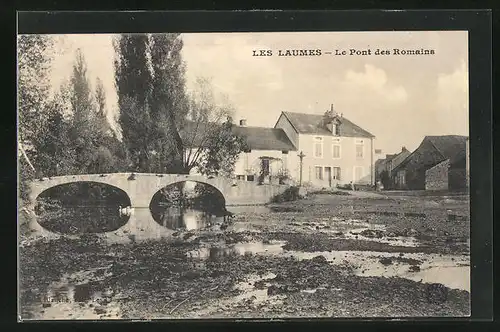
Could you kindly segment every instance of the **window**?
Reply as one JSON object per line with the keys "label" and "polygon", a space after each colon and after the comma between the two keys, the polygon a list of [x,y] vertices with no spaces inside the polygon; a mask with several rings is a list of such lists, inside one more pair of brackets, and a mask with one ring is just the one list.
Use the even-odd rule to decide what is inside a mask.
{"label": "window", "polygon": [[336,159],[340,159],[341,157],[341,148],[340,144],[335,144],[334,142],[333,147],[333,152],[332,150],[333,155],[333,158]]}
{"label": "window", "polygon": [[323,168],[320,166],[316,166],[315,169],[315,178],[318,180],[323,180]]}
{"label": "window", "polygon": [[333,175],[332,175],[334,180],[340,180],[341,178],[341,171],[340,167],[333,167]]}
{"label": "window", "polygon": [[314,140],[314,157],[317,158],[322,158],[323,156],[323,141],[321,137],[315,137]]}
{"label": "window", "polygon": [[356,157],[359,158],[364,158],[364,141],[362,140],[356,140]]}
{"label": "window", "polygon": [[399,184],[404,185],[405,185],[405,171],[400,171],[397,173],[398,175]]}
{"label": "window", "polygon": [[254,175],[247,175],[247,181],[254,181]]}
{"label": "window", "polygon": [[332,133],[336,136],[340,136],[340,125],[337,123],[333,123]]}

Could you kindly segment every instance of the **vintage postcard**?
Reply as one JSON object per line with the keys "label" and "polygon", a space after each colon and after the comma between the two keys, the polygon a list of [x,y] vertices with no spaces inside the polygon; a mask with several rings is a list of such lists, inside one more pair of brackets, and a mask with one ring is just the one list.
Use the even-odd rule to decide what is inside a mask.
{"label": "vintage postcard", "polygon": [[389,31],[385,32],[289,32],[18,35],[19,284],[19,320],[108,320],[125,319],[266,318],[468,317],[470,313],[470,277],[468,32],[464,31]]}

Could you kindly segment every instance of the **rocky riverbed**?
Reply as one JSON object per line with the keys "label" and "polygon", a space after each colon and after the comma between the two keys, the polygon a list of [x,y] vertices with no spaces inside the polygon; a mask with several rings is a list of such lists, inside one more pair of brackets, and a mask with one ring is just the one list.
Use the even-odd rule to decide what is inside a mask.
{"label": "rocky riverbed", "polygon": [[88,235],[31,241],[26,238],[20,250],[20,319],[124,319],[193,318],[363,317],[445,316],[469,316],[469,295],[469,235],[468,198],[464,196],[444,197],[372,195],[347,195],[318,194],[301,200],[264,207],[234,209],[236,216],[227,228],[217,224],[194,230],[178,230],[173,236],[155,240],[112,243],[97,235]]}

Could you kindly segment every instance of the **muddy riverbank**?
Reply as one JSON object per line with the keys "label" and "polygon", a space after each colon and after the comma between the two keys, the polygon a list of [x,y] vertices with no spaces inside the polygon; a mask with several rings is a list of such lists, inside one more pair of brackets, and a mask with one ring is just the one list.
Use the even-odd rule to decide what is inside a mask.
{"label": "muddy riverbank", "polygon": [[464,316],[469,315],[469,221],[461,219],[450,222],[446,216],[452,211],[459,216],[468,215],[466,204],[456,199],[419,197],[385,197],[363,198],[335,195],[315,195],[304,200],[276,205],[263,209],[239,211],[230,226],[223,229],[217,224],[195,230],[179,230],[171,237],[158,240],[109,244],[100,236],[93,235],[28,242],[20,249],[20,295],[21,315],[22,319],[137,319],[211,317],[241,318],[250,317],[293,317]]}

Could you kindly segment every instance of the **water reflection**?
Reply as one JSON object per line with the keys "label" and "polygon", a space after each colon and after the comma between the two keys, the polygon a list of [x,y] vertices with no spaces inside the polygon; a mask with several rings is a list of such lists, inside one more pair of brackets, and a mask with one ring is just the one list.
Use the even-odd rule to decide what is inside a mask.
{"label": "water reflection", "polygon": [[161,225],[167,228],[174,230],[180,229],[191,230],[202,229],[223,221],[223,217],[217,217],[210,212],[197,209],[175,206],[154,210],[152,211],[153,219]]}
{"label": "water reflection", "polygon": [[224,218],[227,214],[224,197],[216,188],[206,184],[189,181],[182,181],[184,182],[175,183],[160,190],[153,196],[149,207],[153,218],[156,222],[164,227],[174,230],[179,229],[193,230],[205,228],[224,220]]}
{"label": "water reflection", "polygon": [[283,246],[287,243],[284,241],[273,241],[268,243],[264,243],[261,241],[253,241],[255,242],[241,243],[237,243],[233,245],[204,247],[188,252],[187,255],[189,258],[193,258],[205,260],[221,260],[228,257],[243,255],[264,254],[273,255],[283,253]]}
{"label": "water reflection", "polygon": [[125,225],[130,218],[127,216],[120,216],[117,207],[111,206],[98,207],[96,206],[80,207],[61,207],[57,209],[53,209],[40,212],[37,217],[37,221],[43,228],[56,233],[71,234],[94,233],[100,233],[114,231]]}

